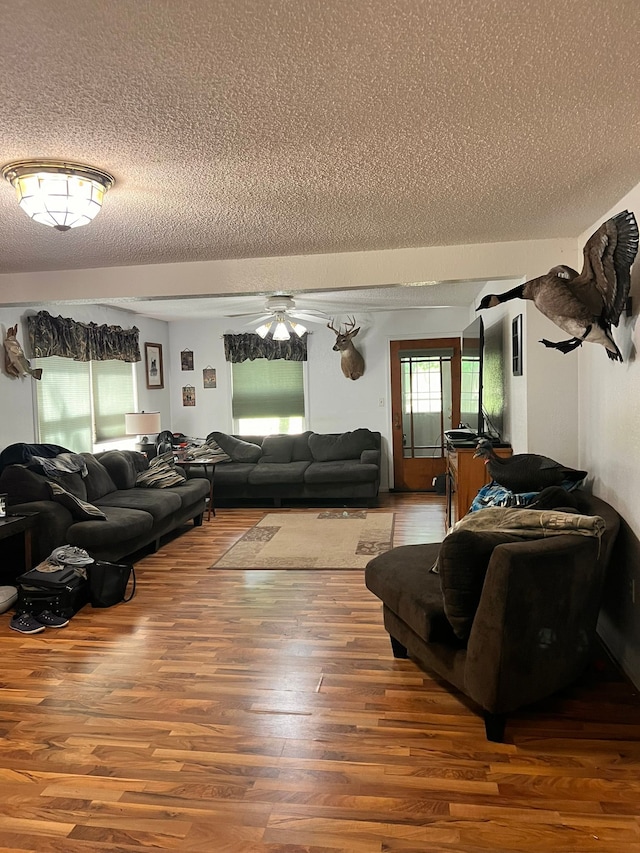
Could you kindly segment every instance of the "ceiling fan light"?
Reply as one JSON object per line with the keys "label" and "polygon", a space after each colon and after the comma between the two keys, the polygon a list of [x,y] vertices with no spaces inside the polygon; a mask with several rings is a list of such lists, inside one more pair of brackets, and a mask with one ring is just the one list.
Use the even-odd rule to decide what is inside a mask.
{"label": "ceiling fan light", "polygon": [[19,205],[31,219],[62,231],[88,224],[100,211],[105,193],[114,183],[114,177],[101,170],[80,164],[52,161],[20,161],[8,164],[2,168],[2,175],[14,186]]}
{"label": "ceiling fan light", "polygon": [[293,331],[298,337],[302,337],[308,331],[306,327],[300,323],[290,321],[290,325]]}
{"label": "ceiling fan light", "polygon": [[263,324],[258,327],[255,331],[263,340],[267,335],[273,323],[269,322]]}
{"label": "ceiling fan light", "polygon": [[276,324],[275,329],[273,333],[273,340],[280,341],[285,341],[290,339],[290,335],[286,325],[284,321],[279,319]]}

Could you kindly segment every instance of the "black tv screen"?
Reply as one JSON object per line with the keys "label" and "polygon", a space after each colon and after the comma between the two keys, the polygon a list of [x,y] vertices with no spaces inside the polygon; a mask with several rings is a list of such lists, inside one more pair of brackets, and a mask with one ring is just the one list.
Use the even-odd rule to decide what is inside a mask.
{"label": "black tv screen", "polygon": [[461,386],[460,417],[461,423],[473,430],[479,435],[484,432],[482,378],[483,372],[484,328],[482,318],[478,317],[462,332],[461,353]]}
{"label": "black tv screen", "polygon": [[483,397],[482,402],[483,407],[486,433],[492,438],[502,440],[504,431],[505,398],[504,377],[503,324],[501,320],[485,328],[484,335],[484,352],[482,374]]}

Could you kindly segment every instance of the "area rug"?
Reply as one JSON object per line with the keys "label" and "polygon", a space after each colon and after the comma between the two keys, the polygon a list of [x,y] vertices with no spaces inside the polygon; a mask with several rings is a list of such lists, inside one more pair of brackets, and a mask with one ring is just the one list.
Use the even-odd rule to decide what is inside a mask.
{"label": "area rug", "polygon": [[371,558],[390,549],[393,542],[394,512],[335,511],[281,512],[269,513],[224,554],[211,568],[222,569],[363,569]]}

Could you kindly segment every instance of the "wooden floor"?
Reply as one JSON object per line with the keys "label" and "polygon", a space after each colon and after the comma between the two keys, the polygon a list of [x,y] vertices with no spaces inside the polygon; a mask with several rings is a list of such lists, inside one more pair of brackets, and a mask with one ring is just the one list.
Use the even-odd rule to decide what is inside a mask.
{"label": "wooden floor", "polygon": [[[138,592],[133,602],[102,611],[84,607],[67,628],[26,637],[8,629],[9,614],[1,615],[0,648],[0,851],[51,853],[123,853],[127,851],[202,851],[218,853],[427,853],[611,853],[640,851],[640,706],[637,693],[598,656],[582,681],[561,695],[512,717],[504,745],[486,742],[482,720],[453,692],[408,661],[394,660],[382,624],[380,602],[365,589],[362,572],[208,570],[209,566],[263,515],[264,510],[218,509],[216,518],[186,532],[137,564]],[[443,498],[427,495],[384,495],[378,507],[396,510],[395,545],[438,540],[443,534]]]}

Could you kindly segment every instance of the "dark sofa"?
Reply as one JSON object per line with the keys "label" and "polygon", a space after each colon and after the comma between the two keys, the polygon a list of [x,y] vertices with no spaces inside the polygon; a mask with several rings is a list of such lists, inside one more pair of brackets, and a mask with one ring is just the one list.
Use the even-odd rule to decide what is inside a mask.
{"label": "dark sofa", "polygon": [[258,500],[271,499],[277,507],[285,499],[321,499],[375,502],[379,491],[381,463],[381,433],[362,428],[349,432],[330,434],[320,434],[309,431],[296,435],[240,436],[214,431],[207,436],[207,442],[214,440],[231,459],[216,465],[214,490],[216,503],[232,502],[243,499]]}
{"label": "dark sofa", "polygon": [[[192,478],[167,488],[154,488],[135,486],[138,474],[148,469],[149,462],[143,454],[133,451],[112,450],[96,454],[82,453],[88,472],[84,477],[78,472],[58,474],[54,477],[39,472],[36,466],[10,464],[3,468],[0,477],[0,491],[8,494],[9,513],[39,513],[32,534],[33,559],[35,563],[42,561],[57,547],[68,544],[83,548],[96,559],[116,561],[150,545],[157,549],[161,537],[192,520],[197,525],[201,524],[209,489],[209,481],[203,477]],[[73,497],[94,507],[107,518],[95,518],[74,501]],[[67,493],[52,499],[50,480],[60,484]]]}
{"label": "dark sofa", "polygon": [[[601,517],[606,528],[600,537],[563,533],[535,539],[524,539],[501,530],[471,531],[458,526],[440,543],[396,547],[370,561],[365,570],[365,585],[382,601],[384,625],[389,634],[395,657],[411,657],[425,670],[432,671],[470,698],[484,714],[487,739],[501,741],[507,714],[550,695],[571,683],[586,668],[595,636],[605,574],[620,523],[618,513],[605,501],[580,490],[572,493],[572,505],[581,515]],[[437,561],[440,572],[430,571]]]}

